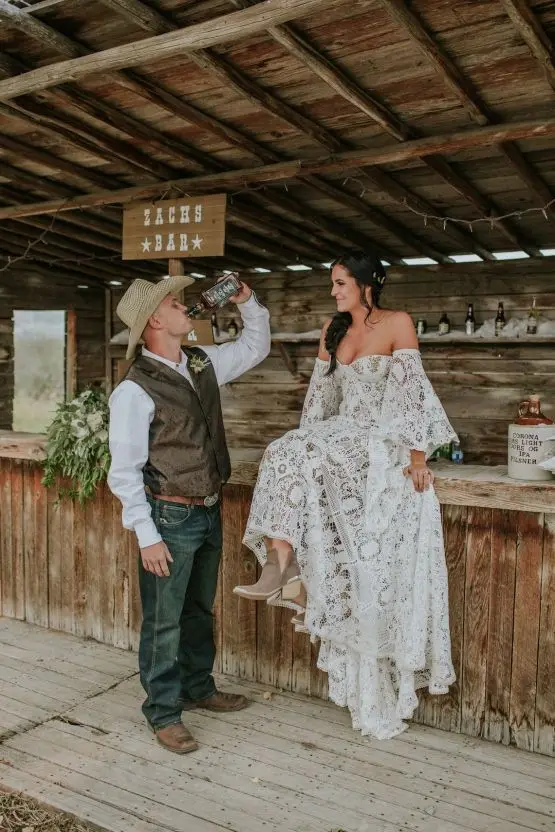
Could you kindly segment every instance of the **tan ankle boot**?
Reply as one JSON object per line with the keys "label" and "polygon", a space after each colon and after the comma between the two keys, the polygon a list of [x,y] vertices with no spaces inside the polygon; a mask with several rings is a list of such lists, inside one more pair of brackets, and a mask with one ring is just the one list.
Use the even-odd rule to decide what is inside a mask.
{"label": "tan ankle boot", "polygon": [[234,594],[252,600],[269,600],[281,591],[281,587],[298,578],[298,568],[294,560],[282,572],[279,565],[276,550],[271,550],[268,554],[266,562],[262,570],[259,580],[254,585],[236,586],[233,590]]}

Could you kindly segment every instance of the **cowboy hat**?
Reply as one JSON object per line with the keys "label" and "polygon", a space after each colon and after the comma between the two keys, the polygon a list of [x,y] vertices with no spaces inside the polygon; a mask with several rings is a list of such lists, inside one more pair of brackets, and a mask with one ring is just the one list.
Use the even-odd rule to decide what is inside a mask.
{"label": "cowboy hat", "polygon": [[132,359],[135,353],[135,349],[150,318],[164,298],[171,294],[176,293],[195,282],[195,279],[187,276],[169,276],[157,283],[142,279],[135,279],[131,284],[121,299],[116,309],[117,315],[130,330],[126,358]]}

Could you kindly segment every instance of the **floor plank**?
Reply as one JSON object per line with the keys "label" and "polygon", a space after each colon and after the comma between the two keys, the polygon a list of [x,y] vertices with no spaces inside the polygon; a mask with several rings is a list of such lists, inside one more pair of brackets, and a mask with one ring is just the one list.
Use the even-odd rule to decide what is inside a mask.
{"label": "floor plank", "polygon": [[243,680],[220,679],[223,688],[246,693],[253,702],[247,710],[223,715],[197,710],[183,716],[200,743],[198,752],[180,757],[166,752],[147,729],[139,708],[143,693],[137,675],[135,654],[18,622],[0,618],[0,787],[18,790],[111,832],[308,832],[527,832],[555,832],[555,762],[549,757],[416,725],[400,737],[383,742],[367,739],[352,730],[347,712],[327,703]]}

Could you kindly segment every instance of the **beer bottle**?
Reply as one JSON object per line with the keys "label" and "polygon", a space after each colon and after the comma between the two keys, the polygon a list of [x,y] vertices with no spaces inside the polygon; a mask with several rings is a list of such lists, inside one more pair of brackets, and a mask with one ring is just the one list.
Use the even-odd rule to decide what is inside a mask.
{"label": "beer bottle", "polygon": [[532,305],[529,310],[527,322],[527,329],[526,331],[528,335],[534,335],[537,333],[538,323],[538,313],[536,307],[536,298],[534,295]]}
{"label": "beer bottle", "polygon": [[474,315],[473,304],[469,303],[468,305],[467,314],[465,321],[465,330],[467,335],[474,335],[476,323]]}
{"label": "beer bottle", "polygon": [[439,321],[438,330],[439,335],[449,334],[450,330],[450,322],[447,315],[444,311]]}

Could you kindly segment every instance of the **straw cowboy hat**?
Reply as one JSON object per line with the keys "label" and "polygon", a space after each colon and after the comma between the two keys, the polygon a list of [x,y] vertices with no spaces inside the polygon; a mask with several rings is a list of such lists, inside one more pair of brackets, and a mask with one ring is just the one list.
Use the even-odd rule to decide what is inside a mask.
{"label": "straw cowboy hat", "polygon": [[132,359],[135,353],[135,349],[150,318],[164,298],[171,294],[176,293],[195,282],[194,278],[183,276],[170,276],[157,283],[153,283],[147,280],[139,279],[134,280],[121,299],[116,310],[117,315],[130,330],[126,358]]}

